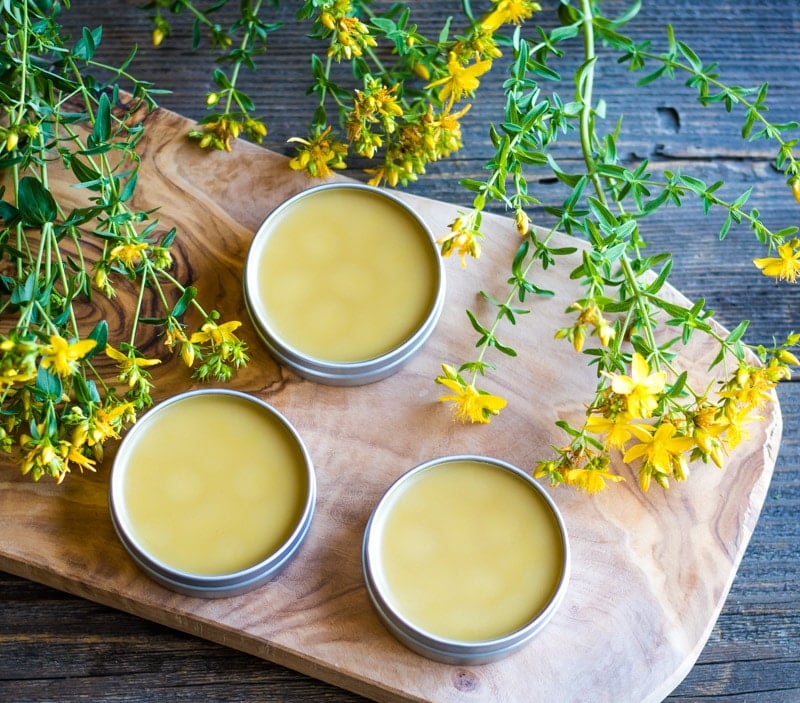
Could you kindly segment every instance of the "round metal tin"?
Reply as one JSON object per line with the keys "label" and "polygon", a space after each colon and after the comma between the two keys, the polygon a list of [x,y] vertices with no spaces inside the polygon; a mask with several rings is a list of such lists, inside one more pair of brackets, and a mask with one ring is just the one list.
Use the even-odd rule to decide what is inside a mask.
{"label": "round metal tin", "polygon": [[[262,584],[274,576],[295,554],[306,536],[312,520],[316,499],[316,477],[310,457],[299,435],[286,418],[273,407],[259,399],[239,391],[224,389],[204,389],[179,394],[161,403],[147,412],[129,431],[121,443],[112,467],[109,491],[109,505],[112,522],[119,539],[135,563],[154,580],[175,591],[188,595],[210,598],[232,596],[246,592]],[[145,441],[148,429],[156,423],[164,410],[197,396],[222,396],[253,404],[262,410],[269,419],[285,429],[302,458],[305,487],[300,513],[288,537],[270,554],[244,568],[226,573],[195,573],[175,567],[153,555],[139,540],[125,508],[125,477],[131,448],[137,441]],[[237,515],[231,515],[231,521],[237,520]]]}
{"label": "round metal tin", "polygon": [[[434,330],[443,308],[445,296],[445,272],[435,240],[428,226],[406,203],[385,190],[359,183],[333,183],[313,187],[288,199],[271,212],[257,231],[250,246],[245,264],[243,280],[244,300],[249,315],[262,341],[276,359],[299,375],[310,380],[328,385],[353,386],[376,382],[393,374],[421,348]],[[389,203],[399,211],[403,217],[410,218],[429,243],[430,256],[435,268],[434,295],[424,318],[414,332],[388,351],[371,358],[348,361],[332,361],[307,353],[286,341],[275,329],[264,306],[257,298],[259,267],[265,245],[271,234],[274,222],[301,202],[310,201],[320,194],[337,190],[356,190]],[[358,219],[358,212],[350,212],[347,216]],[[382,314],[393,315],[392,310],[381,310]],[[376,257],[384,253],[377,250]]]}
{"label": "round metal tin", "polygon": [[[408,471],[393,483],[379,501],[368,520],[362,544],[362,560],[363,574],[370,599],[384,625],[398,640],[417,653],[433,660],[453,664],[472,665],[488,663],[503,658],[522,647],[542,630],[551,619],[564,598],[570,574],[570,552],[566,529],[561,515],[553,501],[531,476],[514,466],[498,459],[475,455],[454,455],[428,461]],[[396,498],[424,472],[435,471],[437,467],[460,461],[479,462],[492,469],[508,472],[519,478],[524,488],[535,492],[550,512],[557,526],[561,544],[562,562],[559,567],[559,576],[555,590],[542,609],[520,627],[496,637],[476,641],[446,638],[427,631],[404,616],[394,604],[381,564],[382,538],[387,518],[393,509]]]}

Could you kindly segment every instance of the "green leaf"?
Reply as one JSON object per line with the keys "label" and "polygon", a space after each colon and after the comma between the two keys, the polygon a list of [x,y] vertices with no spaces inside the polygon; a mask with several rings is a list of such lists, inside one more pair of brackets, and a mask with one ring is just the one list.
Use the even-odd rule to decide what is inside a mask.
{"label": "green leaf", "polygon": [[72,155],[69,160],[69,166],[72,171],[82,186],[91,190],[96,191],[100,190],[102,186],[103,178],[100,173],[82,161],[77,156]]}
{"label": "green leaf", "polygon": [[90,403],[100,404],[101,400],[96,384],[93,380],[89,380],[80,375],[74,375],[74,389],[77,400],[83,405],[87,405]]}
{"label": "green leaf", "polygon": [[51,373],[45,368],[40,365],[37,372],[36,383],[36,389],[42,393],[46,397],[55,400],[59,400],[63,392],[63,386],[60,378],[56,375]]}
{"label": "green leaf", "polygon": [[92,146],[97,146],[109,141],[111,134],[111,104],[107,94],[103,93],[99,99],[95,119],[94,127],[89,141]]}
{"label": "green leaf", "polygon": [[182,316],[186,311],[187,307],[196,296],[197,292],[196,288],[192,286],[188,286],[174,306],[171,312],[171,316],[178,318]]}
{"label": "green leaf", "polygon": [[668,279],[673,263],[672,259],[668,259],[655,281],[647,287],[647,293],[654,295],[658,293]]}
{"label": "green leaf", "polygon": [[18,284],[13,288],[10,298],[11,304],[16,305],[29,302],[33,299],[36,283],[36,276],[35,272],[31,272],[26,278],[22,285]]}
{"label": "green leaf", "polygon": [[120,193],[119,200],[121,202],[127,202],[133,195],[136,188],[138,175],[138,171],[134,171],[134,173],[129,177]]}
{"label": "green leaf", "polygon": [[488,330],[485,329],[480,323],[475,316],[470,310],[466,310],[466,313],[474,329],[480,334],[484,335],[488,334]]}
{"label": "green leaf", "polygon": [[447,42],[448,37],[452,20],[452,16],[449,16],[446,21],[441,30],[439,34],[438,41],[439,44],[443,44]]}
{"label": "green leaf", "polygon": [[96,343],[95,347],[86,354],[84,358],[89,358],[100,352],[104,351],[107,345],[108,335],[108,324],[106,320],[100,320],[95,326],[89,334],[87,338],[95,341]]}
{"label": "green leaf", "polygon": [[730,332],[725,341],[728,343],[733,344],[741,340],[749,325],[749,320],[743,320],[738,324],[736,328]]}
{"label": "green leaf", "polygon": [[96,48],[100,43],[102,35],[102,25],[90,31],[87,27],[82,27],[82,36],[76,43],[72,53],[76,58],[84,60],[91,60],[96,52]]}
{"label": "green leaf", "polygon": [[29,226],[40,227],[46,223],[55,221],[58,213],[56,201],[52,195],[38,179],[32,176],[25,176],[20,181],[17,194],[19,214],[24,224]]}
{"label": "green leaf", "polygon": [[689,62],[693,69],[699,72],[702,70],[702,62],[698,56],[688,45],[681,41],[677,41],[677,45],[680,52]]}

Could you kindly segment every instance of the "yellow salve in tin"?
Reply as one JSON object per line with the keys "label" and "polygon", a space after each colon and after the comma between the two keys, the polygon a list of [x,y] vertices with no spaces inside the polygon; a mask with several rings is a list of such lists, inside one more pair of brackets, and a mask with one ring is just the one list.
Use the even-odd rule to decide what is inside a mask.
{"label": "yellow salve in tin", "polygon": [[300,353],[323,361],[349,363],[376,358],[398,347],[420,329],[432,311],[440,282],[438,255],[427,230],[405,207],[372,189],[353,187],[323,188],[291,202],[268,218],[258,238],[256,286],[249,293],[251,306],[268,327],[271,336]]}
{"label": "yellow salve in tin", "polygon": [[435,465],[415,474],[397,493],[384,510],[377,570],[385,590],[383,594],[393,611],[414,627],[441,639],[474,642],[500,638],[527,625],[548,606],[561,582],[565,564],[563,534],[554,513],[540,493],[520,477],[497,466],[474,460],[457,460]]}
{"label": "yellow salve in tin", "polygon": [[174,570],[203,575],[227,574],[245,569],[268,557],[286,542],[300,521],[309,492],[309,479],[304,454],[292,432],[266,408],[237,396],[222,394],[198,394],[157,409],[149,422],[147,415],[129,436],[122,463],[114,469],[123,472],[118,510],[137,547],[151,558]]}

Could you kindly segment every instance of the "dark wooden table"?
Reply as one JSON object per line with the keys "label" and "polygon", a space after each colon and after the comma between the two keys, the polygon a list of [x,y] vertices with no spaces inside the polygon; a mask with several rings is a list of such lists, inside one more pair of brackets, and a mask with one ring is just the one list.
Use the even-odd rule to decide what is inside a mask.
{"label": "dark wooden table", "polygon": [[[0,573],[0,701],[327,701],[339,703],[360,700],[357,696],[272,664],[8,574]],[[785,428],[781,450],[763,511],[724,608],[693,670],[667,700],[672,701],[742,701],[765,703],[800,701],[800,383],[795,379],[778,387]],[[659,170],[681,168],[713,181],[722,177],[739,192],[752,185],[754,203],[773,227],[800,224],[800,208],[772,164],[772,150],[762,142],[743,143],[737,138],[741,117],[701,108],[679,80],[636,91],[624,69],[603,65],[597,90],[608,102],[610,116],[622,110],[628,130],[622,153],[631,161],[647,156]],[[671,22],[677,34],[705,58],[719,60],[722,76],[745,86],[770,81],[771,117],[777,122],[800,118],[800,4],[795,0],[759,0],[738,4],[727,0],[646,2],[630,31],[664,48],[664,27]],[[721,245],[716,236],[719,221],[713,216],[705,220],[696,206],[669,210],[648,221],[646,234],[655,249],[667,247],[677,256],[672,282],[690,298],[704,297],[724,325],[733,326],[746,317],[752,321],[747,339],[755,344],[800,328],[800,291],[796,286],[776,285],[759,274],[749,261],[760,254],[750,232],[741,227]],[[122,60],[134,43],[141,46],[134,73],[174,92],[160,99],[163,106],[194,118],[204,115],[203,96],[211,87],[208,55],[191,53],[188,25],[177,19],[173,38],[157,51],[149,46],[149,24],[138,3],[119,0],[73,0],[74,8],[62,17],[69,32],[104,24],[101,56],[112,62]],[[262,109],[270,130],[264,146],[288,154],[287,138],[298,135],[310,114],[310,99],[305,96],[307,56],[303,34],[284,9],[285,29],[273,35],[269,55],[245,84]],[[485,122],[498,117],[499,79],[488,83],[465,125],[466,148],[454,159],[434,166],[410,191],[456,203],[469,202],[458,180],[479,173],[488,154]],[[439,24],[452,4],[430,1],[413,3],[421,26]],[[543,23],[552,22],[552,2],[544,2]],[[535,186],[545,200],[549,182],[544,178]]]}

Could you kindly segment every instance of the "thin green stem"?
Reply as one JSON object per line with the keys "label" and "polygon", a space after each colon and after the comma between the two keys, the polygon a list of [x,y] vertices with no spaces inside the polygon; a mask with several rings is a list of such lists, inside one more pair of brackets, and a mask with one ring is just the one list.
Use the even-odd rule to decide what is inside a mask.
{"label": "thin green stem", "polygon": [[[479,369],[483,367],[483,360],[488,349],[488,345],[484,344],[481,348],[476,361],[476,366],[473,372],[471,384],[474,385],[478,375]],[[501,309],[510,306],[519,290],[519,284],[515,282],[510,289]],[[489,336],[493,337],[504,316],[503,312],[497,312],[489,330]],[[523,268],[521,278],[526,279],[537,259],[532,255],[530,259]],[[541,246],[546,246],[554,235],[556,231],[553,227],[545,236],[541,242]]]}
{"label": "thin green stem", "polygon": [[598,198],[602,203],[606,205],[606,195],[600,178],[597,172],[592,152],[593,92],[596,57],[592,5],[591,0],[581,0],[581,8],[583,16],[582,26],[585,70],[581,74],[581,80],[578,86],[578,99],[581,105],[579,122],[581,149],[587,172],[595,190]]}

